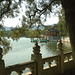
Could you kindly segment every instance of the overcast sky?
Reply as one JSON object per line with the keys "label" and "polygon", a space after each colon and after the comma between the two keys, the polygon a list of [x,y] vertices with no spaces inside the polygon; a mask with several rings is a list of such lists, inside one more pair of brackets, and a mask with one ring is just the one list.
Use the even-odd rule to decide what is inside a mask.
{"label": "overcast sky", "polygon": [[[14,19],[10,18],[8,19],[6,19],[4,23],[4,26],[11,27],[15,27],[19,25],[20,27],[21,25],[21,24],[18,18],[12,18]],[[58,17],[51,15],[51,18],[47,18],[47,21],[43,24],[45,25],[49,25],[58,23],[59,19],[58,21]]]}

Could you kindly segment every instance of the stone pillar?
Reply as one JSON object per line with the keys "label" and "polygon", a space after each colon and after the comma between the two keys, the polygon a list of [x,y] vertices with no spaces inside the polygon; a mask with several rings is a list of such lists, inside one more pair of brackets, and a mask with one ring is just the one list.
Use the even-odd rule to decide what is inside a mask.
{"label": "stone pillar", "polygon": [[44,75],[42,73],[43,69],[42,56],[40,52],[40,47],[36,41],[34,48],[33,46],[33,54],[31,56],[31,60],[34,60],[36,63],[36,75]]}
{"label": "stone pillar", "polygon": [[0,48],[0,75],[5,75],[5,67],[4,60],[2,60],[2,55],[3,51],[1,47]]}
{"label": "stone pillar", "polygon": [[59,56],[59,70],[61,74],[64,73],[64,55],[62,47],[63,45],[60,39],[57,43],[57,48]]}

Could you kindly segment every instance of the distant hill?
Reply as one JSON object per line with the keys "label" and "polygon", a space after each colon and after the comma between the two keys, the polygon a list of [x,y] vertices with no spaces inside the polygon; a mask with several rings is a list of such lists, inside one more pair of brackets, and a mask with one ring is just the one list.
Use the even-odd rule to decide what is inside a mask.
{"label": "distant hill", "polygon": [[46,26],[42,25],[38,25],[40,26],[35,26],[29,30],[36,30],[37,28],[41,30],[44,30],[44,27]]}
{"label": "distant hill", "polygon": [[3,27],[5,31],[9,31],[14,28],[12,27],[7,27],[5,26]]}
{"label": "distant hill", "polygon": [[[41,25],[37,26],[37,25],[32,28],[29,29],[31,30],[36,30],[37,28],[41,30],[44,30],[45,27],[53,26],[54,24],[50,25]],[[12,27],[7,27],[5,26],[3,27],[5,31],[9,31],[14,28]]]}
{"label": "distant hill", "polygon": [[45,27],[53,26],[55,24],[50,25],[43,25],[35,26],[29,30],[36,30],[37,28],[41,30],[44,30]]}

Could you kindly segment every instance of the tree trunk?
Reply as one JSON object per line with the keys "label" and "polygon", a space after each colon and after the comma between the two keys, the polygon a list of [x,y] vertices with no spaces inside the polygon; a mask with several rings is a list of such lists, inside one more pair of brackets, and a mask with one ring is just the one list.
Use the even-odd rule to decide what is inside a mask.
{"label": "tree trunk", "polygon": [[65,11],[65,18],[66,22],[69,32],[70,39],[72,47],[73,56],[74,60],[74,64],[75,62],[75,0],[61,0],[62,5]]}

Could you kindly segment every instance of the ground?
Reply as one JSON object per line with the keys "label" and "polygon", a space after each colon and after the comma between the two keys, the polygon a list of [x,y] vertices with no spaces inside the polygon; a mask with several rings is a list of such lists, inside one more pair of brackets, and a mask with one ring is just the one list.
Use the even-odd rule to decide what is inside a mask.
{"label": "ground", "polygon": [[68,71],[62,74],[63,75],[75,75],[75,68],[73,69]]}

